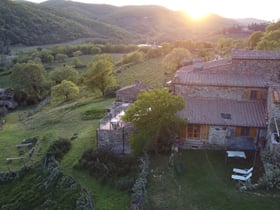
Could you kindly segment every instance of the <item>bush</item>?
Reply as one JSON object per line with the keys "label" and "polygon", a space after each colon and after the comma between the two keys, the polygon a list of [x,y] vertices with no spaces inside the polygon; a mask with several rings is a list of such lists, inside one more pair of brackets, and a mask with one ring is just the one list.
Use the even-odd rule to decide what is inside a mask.
{"label": "bush", "polygon": [[103,118],[105,114],[105,110],[103,109],[97,109],[95,110],[88,110],[83,113],[81,117],[82,120],[90,120],[99,119]]}
{"label": "bush", "polygon": [[61,138],[58,140],[54,141],[52,145],[48,148],[47,153],[48,156],[54,156],[56,160],[61,160],[66,153],[71,149],[71,142],[67,139]]}
{"label": "bush", "polygon": [[259,186],[267,190],[280,190],[280,168],[275,168],[277,169],[272,169],[272,170],[269,174],[265,174],[264,176],[259,179]]}
{"label": "bush", "polygon": [[114,154],[109,150],[101,149],[95,150],[91,149],[84,152],[79,162],[75,167],[84,169],[88,170],[90,174],[101,181],[112,185],[116,187],[121,190],[130,190],[132,187],[139,170],[138,165],[138,161],[136,158],[127,156],[122,156]]}
{"label": "bush", "polygon": [[138,51],[134,51],[134,52],[129,53],[123,56],[122,63],[125,64],[130,64],[128,63],[136,64],[142,62],[144,59],[144,55],[143,53]]}

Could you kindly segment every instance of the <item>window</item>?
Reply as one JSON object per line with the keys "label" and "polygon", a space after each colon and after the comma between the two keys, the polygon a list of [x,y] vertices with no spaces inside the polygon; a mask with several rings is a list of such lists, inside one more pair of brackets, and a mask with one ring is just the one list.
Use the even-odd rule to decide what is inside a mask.
{"label": "window", "polygon": [[221,113],[221,117],[224,119],[231,119],[231,114],[227,113]]}
{"label": "window", "polygon": [[206,140],[208,139],[209,130],[209,126],[207,125],[190,124],[188,124],[187,132],[187,136],[189,139],[193,139]]}
{"label": "window", "polygon": [[188,138],[192,138],[196,139],[200,138],[200,126],[198,125],[193,124],[189,124],[188,127]]}
{"label": "window", "polygon": [[257,136],[257,128],[247,127],[236,127],[236,130],[235,135],[238,136],[249,136],[253,138],[256,138]]}

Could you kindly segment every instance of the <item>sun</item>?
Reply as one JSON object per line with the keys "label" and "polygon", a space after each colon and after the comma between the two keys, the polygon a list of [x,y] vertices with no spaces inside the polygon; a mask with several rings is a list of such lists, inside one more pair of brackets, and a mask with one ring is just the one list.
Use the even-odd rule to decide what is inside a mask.
{"label": "sun", "polygon": [[201,19],[207,16],[208,14],[208,12],[201,10],[189,10],[185,12],[187,13],[187,14],[194,19]]}
{"label": "sun", "polygon": [[188,15],[194,19],[200,19],[206,17],[209,13],[207,6],[200,1],[191,1],[193,2],[189,2],[185,5],[184,6],[185,9],[184,10],[187,14]]}

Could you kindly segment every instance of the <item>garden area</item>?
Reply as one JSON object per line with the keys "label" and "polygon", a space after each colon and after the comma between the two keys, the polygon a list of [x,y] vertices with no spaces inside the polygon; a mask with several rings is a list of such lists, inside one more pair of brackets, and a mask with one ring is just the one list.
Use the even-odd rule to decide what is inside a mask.
{"label": "garden area", "polygon": [[[157,210],[174,209],[178,210],[191,209],[213,209],[217,210],[221,209],[235,209],[244,210],[252,209],[256,210],[260,209],[279,209],[279,194],[272,195],[267,192],[253,191],[240,192],[238,186],[238,182],[231,180],[232,169],[235,167],[240,168],[251,168],[254,158],[254,153],[246,153],[248,158],[246,160],[234,159],[225,162],[225,151],[197,150],[185,150],[178,153],[175,159],[174,167],[168,167],[168,156],[157,156],[151,157],[150,170],[147,189],[148,193],[150,209]],[[254,166],[253,176],[251,180],[252,184],[256,183],[263,173],[263,167],[258,154],[255,168]]]}

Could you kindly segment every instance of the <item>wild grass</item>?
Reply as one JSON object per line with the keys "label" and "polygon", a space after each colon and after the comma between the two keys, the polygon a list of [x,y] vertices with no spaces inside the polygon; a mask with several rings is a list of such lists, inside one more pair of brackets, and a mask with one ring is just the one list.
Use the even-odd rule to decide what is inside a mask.
{"label": "wild grass", "polygon": [[121,87],[128,85],[134,84],[134,83],[136,79],[147,85],[151,87],[163,87],[166,82],[172,79],[172,74],[166,70],[162,64],[162,59],[161,57],[159,58],[155,58],[147,60],[145,62],[137,64],[132,65],[122,66],[118,68],[115,68],[114,72],[118,82]]}
{"label": "wild grass", "polygon": [[[6,160],[7,157],[18,157],[18,151],[14,145],[21,143],[23,139],[35,136],[40,136],[37,152],[33,154],[32,162],[41,160],[51,143],[61,137],[71,139],[72,146],[70,151],[64,157],[61,162],[64,173],[71,176],[89,190],[93,198],[97,210],[124,209],[129,209],[130,199],[129,194],[120,191],[99,182],[89,175],[86,171],[79,171],[72,168],[80,158],[82,154],[86,149],[95,148],[96,144],[96,129],[99,123],[99,119],[91,120],[81,120],[83,112],[95,109],[99,110],[111,104],[114,99],[106,99],[86,98],[73,102],[57,105],[50,104],[38,113],[28,117],[27,114],[28,110],[19,110],[9,114],[7,118],[7,122],[1,131],[0,144],[0,171],[15,170],[20,168],[25,164],[31,163],[27,157],[25,162],[13,161],[9,164]],[[26,183],[29,179],[22,179],[22,185],[27,185],[33,183]]]}

